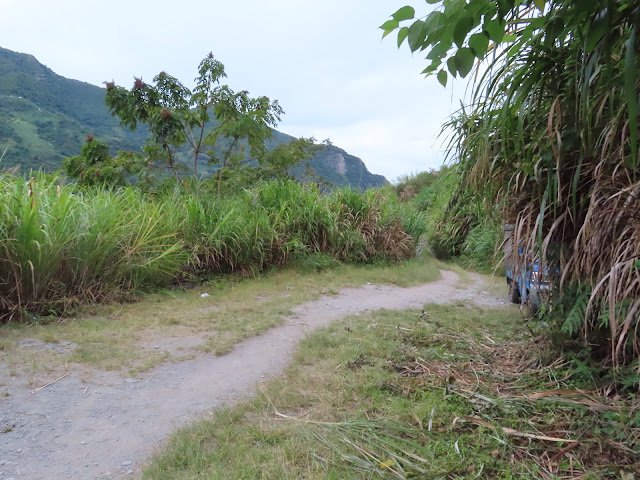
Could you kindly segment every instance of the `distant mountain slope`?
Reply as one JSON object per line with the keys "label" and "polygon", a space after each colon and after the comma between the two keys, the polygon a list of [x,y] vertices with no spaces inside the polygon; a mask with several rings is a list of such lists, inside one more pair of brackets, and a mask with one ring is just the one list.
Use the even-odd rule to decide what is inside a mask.
{"label": "distant mountain slope", "polygon": [[[118,119],[111,116],[104,103],[105,89],[93,85],[59,76],[31,55],[14,52],[0,47],[0,155],[6,150],[0,168],[8,168],[18,164],[24,169],[41,167],[50,171],[58,169],[64,157],[77,155],[86,136],[90,134],[108,144],[114,153],[119,150],[139,151],[146,137],[146,129],[140,129],[133,132],[120,126]],[[311,166],[321,178],[335,185],[349,185],[365,189],[383,185],[388,182],[383,176],[370,173],[360,159],[335,146],[331,146],[320,151],[311,162]],[[289,141],[292,137],[274,130],[273,146]]]}

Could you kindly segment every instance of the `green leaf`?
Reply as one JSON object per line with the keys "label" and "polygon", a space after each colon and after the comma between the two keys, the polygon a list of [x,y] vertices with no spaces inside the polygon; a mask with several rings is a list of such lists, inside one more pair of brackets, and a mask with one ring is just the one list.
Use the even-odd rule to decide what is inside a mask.
{"label": "green leaf", "polygon": [[586,43],[585,47],[586,53],[592,53],[599,42],[602,39],[609,29],[608,20],[606,16],[593,22],[591,26],[587,32]]}
{"label": "green leaf", "polygon": [[415,14],[415,9],[410,6],[404,6],[398,10],[392,15],[393,19],[399,22],[410,19],[414,18]]}
{"label": "green leaf", "polygon": [[454,78],[456,77],[457,69],[455,61],[455,57],[450,57],[447,61],[448,70]]}
{"label": "green leaf", "polygon": [[409,28],[408,35],[408,40],[409,46],[411,51],[414,52],[424,46],[423,44],[426,38],[426,30],[424,27],[424,22],[420,20],[416,20]]}
{"label": "green leaf", "polygon": [[398,49],[399,48],[407,37],[408,36],[409,28],[407,27],[403,27],[399,30],[397,40]]}
{"label": "green leaf", "polygon": [[399,27],[399,23],[397,20],[393,19],[386,22],[382,25],[378,27],[384,31],[382,39],[383,38],[384,38],[390,33],[394,30]]}
{"label": "green leaf", "polygon": [[562,33],[564,29],[564,21],[560,18],[556,16],[545,28],[545,37],[544,41],[546,46],[549,48]]}
{"label": "green leaf", "polygon": [[501,42],[504,36],[504,27],[498,19],[494,19],[484,23],[483,28],[485,32],[489,35],[490,40],[494,41],[497,44]]}
{"label": "green leaf", "polygon": [[498,18],[502,19],[506,17],[509,12],[514,8],[515,2],[514,0],[497,0],[498,6]]}
{"label": "green leaf", "polygon": [[533,0],[535,5],[540,11],[540,12],[544,12],[544,9],[546,2],[545,0]]}
{"label": "green leaf", "polygon": [[440,2],[443,0],[426,0],[426,3],[431,4],[435,4]]}
{"label": "green leaf", "polygon": [[497,11],[497,7],[495,7],[493,2],[487,2],[487,0],[470,0],[465,10],[466,13],[474,17],[488,14],[489,13],[495,14],[495,11]]}
{"label": "green leaf", "polygon": [[458,47],[462,47],[464,41],[469,33],[473,27],[474,23],[473,18],[469,16],[461,18],[456,24],[453,33],[453,38]]}
{"label": "green leaf", "polygon": [[469,39],[469,45],[473,50],[477,58],[482,59],[486,53],[488,48],[489,43],[489,39],[488,35],[483,32],[471,35]]}
{"label": "green leaf", "polygon": [[470,48],[461,48],[455,53],[454,60],[455,66],[457,70],[464,79],[472,69],[475,61],[475,56],[473,52]]}
{"label": "green leaf", "polygon": [[451,44],[443,41],[440,41],[432,47],[426,57],[427,59],[432,60],[440,60],[444,58],[451,47]]}
{"label": "green leaf", "polygon": [[440,84],[444,87],[446,87],[447,81],[448,76],[446,71],[443,69],[442,69],[438,72],[437,77],[437,78]]}
{"label": "green leaf", "polygon": [[427,75],[427,76],[434,72],[441,65],[441,61],[433,61],[429,66],[424,69],[421,73]]}
{"label": "green leaf", "polygon": [[441,12],[437,11],[433,11],[424,19],[425,25],[427,29],[428,34],[435,32],[437,28],[441,26],[440,21],[444,16]]}

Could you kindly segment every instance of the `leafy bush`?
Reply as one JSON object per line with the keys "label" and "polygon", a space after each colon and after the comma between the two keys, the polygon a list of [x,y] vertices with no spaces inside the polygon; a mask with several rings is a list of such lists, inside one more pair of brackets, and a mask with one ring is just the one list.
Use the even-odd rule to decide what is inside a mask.
{"label": "leafy bush", "polygon": [[[439,171],[425,172],[404,178],[402,183],[395,187],[400,193],[412,188],[414,193],[409,203],[415,207],[415,211],[421,212],[422,218],[420,234],[424,234],[431,250],[437,258],[447,260],[456,259],[465,266],[490,272],[499,260],[495,255],[500,242],[500,224],[491,218],[475,198],[467,193],[458,191],[461,176],[454,167],[443,166]],[[406,199],[408,195],[399,193],[400,200]],[[411,226],[407,224],[404,229],[411,232]],[[419,185],[421,189],[416,194],[415,190]],[[402,217],[411,218],[410,214]]]}

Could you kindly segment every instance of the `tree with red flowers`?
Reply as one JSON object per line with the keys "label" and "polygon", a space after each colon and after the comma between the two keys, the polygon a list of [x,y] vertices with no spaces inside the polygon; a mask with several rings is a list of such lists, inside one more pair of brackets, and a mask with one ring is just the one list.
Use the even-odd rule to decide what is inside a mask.
{"label": "tree with red flowers", "polygon": [[[217,191],[219,197],[223,177],[229,169],[236,170],[255,163],[271,171],[270,162],[277,158],[279,172],[285,171],[310,155],[315,144],[311,138],[294,140],[297,154],[284,159],[282,154],[275,156],[266,149],[265,142],[272,137],[272,128],[278,124],[283,111],[277,101],[272,101],[266,96],[252,98],[246,90],[236,93],[228,86],[219,83],[226,76],[223,65],[210,53],[200,62],[193,92],[174,77],[164,72],[155,76],[151,85],[137,77],[131,90],[106,81],[106,105],[112,114],[119,117],[122,125],[134,130],[145,124],[149,131],[149,137],[144,145],[143,152],[147,165],[168,170],[177,181],[181,181],[183,173],[191,173],[198,176],[198,165],[204,155],[210,164],[216,165]],[[190,162],[184,162],[185,149],[189,151]],[[193,165],[193,171],[189,172],[188,164]],[[301,157],[299,153],[301,149],[306,154]]]}

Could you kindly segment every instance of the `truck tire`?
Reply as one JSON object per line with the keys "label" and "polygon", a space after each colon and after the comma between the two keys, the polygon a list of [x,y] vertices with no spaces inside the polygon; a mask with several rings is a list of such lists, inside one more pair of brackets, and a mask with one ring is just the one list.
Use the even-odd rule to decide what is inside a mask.
{"label": "truck tire", "polygon": [[517,282],[511,282],[513,283],[513,287],[511,293],[511,302],[515,304],[520,304],[521,302],[521,297],[519,289]]}
{"label": "truck tire", "polygon": [[537,290],[533,289],[529,291],[528,306],[528,312],[531,317],[538,314],[540,310],[540,298]]}

